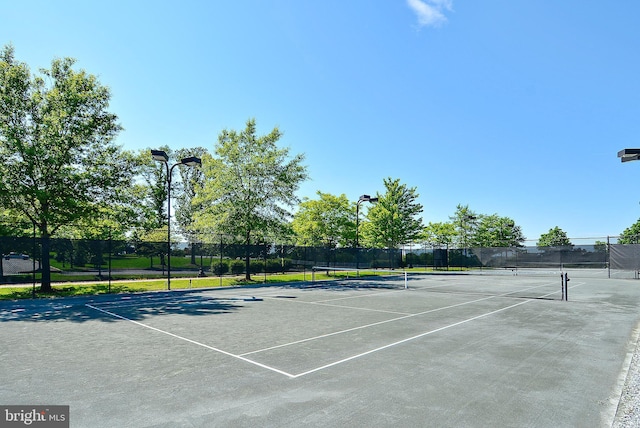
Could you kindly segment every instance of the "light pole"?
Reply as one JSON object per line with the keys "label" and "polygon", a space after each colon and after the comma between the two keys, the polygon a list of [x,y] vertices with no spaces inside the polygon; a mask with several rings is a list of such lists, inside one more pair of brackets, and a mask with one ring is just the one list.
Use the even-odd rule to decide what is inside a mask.
{"label": "light pole", "polygon": [[192,167],[201,165],[201,159],[197,157],[191,157],[183,158],[180,162],[176,163],[170,167],[168,163],[169,158],[166,152],[162,150],[151,150],[151,154],[153,159],[164,164],[166,169],[167,179],[167,218],[168,216],[167,224],[168,228],[167,235],[167,287],[170,291],[171,267],[170,259],[171,245],[171,189],[172,173],[174,168],[179,165],[183,165]]}
{"label": "light pole", "polygon": [[[629,148],[621,150],[617,153],[617,155],[621,160],[622,163],[626,162],[638,160],[640,159],[640,148]],[[637,241],[637,237],[636,235],[636,239]]]}
{"label": "light pole", "polygon": [[477,218],[476,216],[467,214],[463,216],[464,230],[464,241],[465,251],[468,246],[468,231],[469,233],[468,226],[470,224],[474,225],[473,224]]}
{"label": "light pole", "polygon": [[356,269],[359,269],[359,230],[358,232],[359,226],[359,207],[362,202],[369,202],[373,203],[378,201],[378,197],[373,197],[373,198],[369,195],[361,195],[358,200],[356,204],[356,262]]}

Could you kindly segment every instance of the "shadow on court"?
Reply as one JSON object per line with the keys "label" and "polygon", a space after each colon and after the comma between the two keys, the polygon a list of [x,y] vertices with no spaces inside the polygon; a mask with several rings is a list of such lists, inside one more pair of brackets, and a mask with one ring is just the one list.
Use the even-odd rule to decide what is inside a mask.
{"label": "shadow on court", "polygon": [[185,291],[161,292],[115,295],[70,297],[62,299],[46,300],[8,301],[0,302],[0,322],[35,322],[68,321],[79,323],[96,320],[111,323],[119,320],[113,313],[135,321],[139,321],[152,317],[179,314],[197,317],[229,314],[242,309],[241,299],[221,299],[204,296],[205,289]]}

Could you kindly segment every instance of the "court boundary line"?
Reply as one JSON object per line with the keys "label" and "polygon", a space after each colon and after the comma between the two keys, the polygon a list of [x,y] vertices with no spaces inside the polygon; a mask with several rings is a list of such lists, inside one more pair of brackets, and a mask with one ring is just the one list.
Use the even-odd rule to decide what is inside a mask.
{"label": "court boundary line", "polygon": [[[240,354],[241,356],[255,354],[262,352],[294,345],[306,342],[320,339],[340,334],[342,334],[383,324],[402,320],[431,313],[456,307],[474,303],[493,298],[492,296],[451,305],[428,310],[423,312],[411,314],[406,314],[402,316],[359,326],[320,335],[295,341],[247,352]],[[319,305],[348,309],[362,309],[347,306],[331,305],[321,304]],[[303,302],[305,303],[314,304],[313,302]]]}
{"label": "court boundary line", "polygon": [[[158,328],[154,327],[87,303],[85,306],[108,315],[163,334],[248,363],[285,376],[291,379],[295,379],[350,361],[424,337],[454,327],[532,302],[538,300],[535,298],[526,300],[495,310],[469,318],[416,335],[373,349],[296,374],[292,374],[245,357],[247,355],[317,339],[358,329],[417,316],[454,307],[494,298],[499,296],[488,296],[483,298],[446,307],[433,309],[420,313],[409,315],[347,330],[314,337],[273,347],[241,354],[235,354]],[[586,284],[584,281],[573,285],[570,289]],[[539,297],[545,297],[559,293],[555,291]]]}
{"label": "court boundary line", "polygon": [[119,319],[130,322],[139,326],[161,333],[187,342],[222,354],[228,356],[241,360],[260,367],[286,376],[293,379],[296,376],[282,370],[272,367],[266,365],[252,360],[239,355],[234,354],[209,345],[204,344],[188,338],[145,324],[89,304],[84,305],[90,308],[99,311]]}
{"label": "court boundary line", "polygon": [[[411,341],[454,327],[504,311],[536,300],[538,299],[528,299],[512,305],[483,314],[479,315],[451,324],[413,336],[355,355],[297,374],[292,377],[297,378],[334,366],[374,353]],[[558,293],[556,292],[549,293],[540,297],[546,297]],[[585,281],[572,286],[575,287],[585,284]]]}
{"label": "court boundary line", "polygon": [[[397,313],[402,316],[346,329],[324,334],[287,343],[273,346],[257,350],[246,352],[239,354],[243,356],[299,344],[310,341],[350,332],[375,326],[419,316],[457,307],[502,297],[508,293],[501,295],[497,295],[487,296],[480,298],[424,311],[416,313]],[[327,301],[325,300],[311,302],[303,301],[292,301],[291,303],[315,305],[332,307],[356,310],[372,311],[371,309],[323,303]],[[531,288],[538,288],[544,286],[551,285],[548,283],[530,287]],[[278,300],[278,297],[271,297],[261,296],[261,298]],[[544,295],[543,297],[560,292],[558,291]],[[386,311],[378,311],[382,313],[393,313]],[[537,300],[535,299],[527,299],[530,300]]]}

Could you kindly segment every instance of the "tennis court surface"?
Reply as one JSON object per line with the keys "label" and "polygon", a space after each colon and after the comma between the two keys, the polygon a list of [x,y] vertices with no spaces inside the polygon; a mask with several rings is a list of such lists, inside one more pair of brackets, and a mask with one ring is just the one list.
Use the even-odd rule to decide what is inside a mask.
{"label": "tennis court surface", "polygon": [[0,405],[69,405],[71,427],[176,427],[423,426],[604,427],[612,424],[638,334],[640,281],[574,277],[568,284],[569,301],[561,301],[561,277],[445,275],[411,275],[408,280],[384,278],[233,288],[99,296],[41,301],[0,302]]}

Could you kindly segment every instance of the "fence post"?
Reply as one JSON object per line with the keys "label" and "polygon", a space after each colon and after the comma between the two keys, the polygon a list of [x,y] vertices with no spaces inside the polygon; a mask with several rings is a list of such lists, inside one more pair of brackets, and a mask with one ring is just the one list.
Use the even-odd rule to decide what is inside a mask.
{"label": "fence post", "polygon": [[33,283],[32,288],[32,296],[35,300],[36,296],[36,242],[36,224],[37,223],[33,222],[33,243],[32,270],[33,268],[32,275],[32,279]]}
{"label": "fence post", "polygon": [[610,238],[611,237],[607,236],[607,244],[605,260],[607,265],[608,274],[608,278],[611,278],[611,272],[610,253]]}
{"label": "fence post", "polygon": [[109,228],[109,243],[108,247],[109,251],[108,266],[108,293],[111,293],[112,270],[112,230],[113,229]]}

